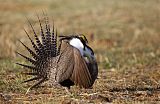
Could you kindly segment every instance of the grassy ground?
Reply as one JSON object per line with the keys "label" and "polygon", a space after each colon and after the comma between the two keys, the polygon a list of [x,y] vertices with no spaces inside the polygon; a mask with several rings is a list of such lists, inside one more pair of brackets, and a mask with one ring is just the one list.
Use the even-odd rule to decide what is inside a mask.
{"label": "grassy ground", "polygon": [[[58,103],[69,104],[80,103],[99,103],[120,103],[124,104],[129,103],[135,103],[142,104],[155,103],[159,104],[160,102],[160,50],[159,46],[160,38],[160,0],[100,0],[83,0],[79,1],[71,0],[36,0],[32,1],[30,0],[26,1],[14,0],[0,0],[0,103],[25,103],[23,104],[32,103],[43,103],[47,104]],[[25,63],[25,60],[15,54],[15,50],[19,50],[20,52],[28,54],[17,40],[19,39],[28,45],[30,45],[28,40],[23,30],[24,26],[30,33],[26,17],[28,17],[38,31],[36,12],[41,15],[43,11],[47,11],[49,17],[53,17],[59,33],[69,34],[76,33],[85,33],[90,43],[96,54],[99,66],[99,76],[92,89],[87,90],[74,87],[71,88],[73,95],[68,97],[64,89],[59,89],[49,88],[45,86],[32,90],[27,94],[25,94],[26,90],[33,83],[27,84],[20,84],[27,77],[20,73],[24,71],[22,67],[15,65],[16,62],[20,62]]]}

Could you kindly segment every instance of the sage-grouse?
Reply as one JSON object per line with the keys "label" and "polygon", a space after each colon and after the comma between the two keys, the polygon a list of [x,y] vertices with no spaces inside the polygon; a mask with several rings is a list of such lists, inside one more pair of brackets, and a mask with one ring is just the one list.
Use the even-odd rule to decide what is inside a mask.
{"label": "sage-grouse", "polygon": [[29,22],[29,23],[34,34],[35,40],[34,42],[29,35],[25,29],[25,31],[33,47],[34,51],[30,49],[30,48],[20,41],[30,54],[31,54],[32,58],[26,56],[18,52],[17,53],[28,61],[32,64],[32,66],[18,63],[17,64],[27,68],[31,71],[24,73],[28,75],[33,75],[34,77],[23,82],[28,82],[36,80],[38,81],[33,85],[30,88],[36,87],[46,81],[51,85],[53,86],[57,84],[65,87],[70,88],[70,86],[76,85],[80,87],[81,88],[91,88],[98,75],[98,68],[96,60],[94,54],[93,50],[88,46],[88,42],[85,36],[83,35],[79,35],[61,36],[57,37],[57,32],[54,27],[54,25],[53,24],[52,31],[47,17],[44,18],[45,23],[42,23],[38,16],[38,18],[40,27],[40,35],[41,39],[39,39],[34,29],[32,24]]}

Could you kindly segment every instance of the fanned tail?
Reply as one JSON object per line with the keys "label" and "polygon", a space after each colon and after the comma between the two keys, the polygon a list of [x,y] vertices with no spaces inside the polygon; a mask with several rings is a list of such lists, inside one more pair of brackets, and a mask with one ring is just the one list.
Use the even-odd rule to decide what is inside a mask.
{"label": "fanned tail", "polygon": [[51,65],[47,65],[50,64],[52,62],[51,58],[53,59],[55,57],[59,55],[59,51],[57,47],[57,30],[55,30],[54,25],[53,23],[53,27],[51,32],[51,27],[49,23],[49,18],[46,16],[43,18],[45,22],[45,26],[44,29],[41,21],[38,15],[37,16],[39,22],[40,30],[40,36],[42,41],[41,42],[33,26],[29,20],[28,21],[29,24],[31,28],[34,35],[35,41],[35,42],[33,41],[29,35],[29,33],[24,29],[25,32],[27,36],[31,43],[34,50],[34,51],[32,50],[22,42],[20,41],[21,44],[25,47],[27,51],[31,54],[32,58],[29,57],[22,54],[18,52],[16,53],[19,55],[24,58],[29,62],[33,65],[32,66],[19,63],[15,63],[26,68],[30,69],[31,71],[32,72],[27,72],[23,74],[30,75],[36,76],[23,82],[28,82],[32,81],[37,80],[37,84],[36,82],[31,88],[35,87],[39,85],[48,79],[48,74],[51,68]]}

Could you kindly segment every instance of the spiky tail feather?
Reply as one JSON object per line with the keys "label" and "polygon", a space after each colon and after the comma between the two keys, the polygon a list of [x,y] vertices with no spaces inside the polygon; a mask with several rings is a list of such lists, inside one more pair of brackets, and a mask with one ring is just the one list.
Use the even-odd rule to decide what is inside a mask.
{"label": "spiky tail feather", "polygon": [[52,68],[56,66],[51,65],[49,64],[53,63],[51,59],[52,59],[59,55],[60,51],[60,44],[58,47],[57,42],[57,30],[54,29],[54,23],[53,25],[52,32],[51,30],[48,17],[45,16],[43,19],[45,20],[45,29],[43,29],[42,23],[38,15],[37,16],[39,22],[40,28],[40,30],[41,42],[37,35],[35,31],[33,26],[29,20],[28,21],[31,28],[34,34],[34,39],[35,37],[36,42],[35,42],[31,39],[29,35],[25,29],[24,30],[31,43],[33,48],[34,48],[34,51],[32,50],[22,42],[20,40],[20,42],[27,50],[30,54],[31,54],[32,58],[30,58],[18,52],[16,53],[21,56],[31,63],[34,66],[31,66],[23,64],[17,63],[18,65],[22,66],[31,70],[32,71],[28,73],[24,73],[27,75],[31,75],[36,76],[32,78],[25,81],[23,82],[29,82],[34,80],[38,80],[31,88],[35,87],[39,85],[48,79],[49,72],[51,69]]}

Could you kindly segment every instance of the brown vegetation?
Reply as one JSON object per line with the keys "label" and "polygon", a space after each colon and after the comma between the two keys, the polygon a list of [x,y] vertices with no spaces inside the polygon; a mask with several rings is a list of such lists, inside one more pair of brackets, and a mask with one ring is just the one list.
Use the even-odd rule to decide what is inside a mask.
{"label": "brown vegetation", "polygon": [[[25,103],[23,104],[32,103],[44,103],[48,104],[57,103],[67,104],[82,103],[95,103],[99,104],[104,103],[120,103],[124,104],[129,103],[146,104],[150,103],[159,104],[160,100],[160,50],[159,46],[160,42],[160,0],[108,0],[93,0],[89,2],[88,0],[82,0],[78,2],[73,0],[44,0],[46,1],[38,0],[31,1],[9,0],[1,0],[0,7],[0,80],[0,103]],[[14,64],[17,62],[27,63],[15,54],[15,50],[21,51],[21,53],[28,54],[17,40],[19,39],[29,46],[31,45],[23,30],[23,26],[32,34],[27,25],[27,16],[34,26],[37,32],[39,32],[38,22],[36,16],[36,11],[41,17],[42,11],[47,11],[49,17],[54,18],[55,24],[60,34],[85,33],[91,34],[86,36],[89,40],[90,44],[94,50],[99,63],[99,75],[97,80],[92,89],[80,89],[76,87],[71,87],[72,96],[67,95],[64,89],[50,88],[45,85],[37,89],[33,89],[27,94],[25,94],[30,84],[20,84],[27,77],[21,74],[25,69]]]}

